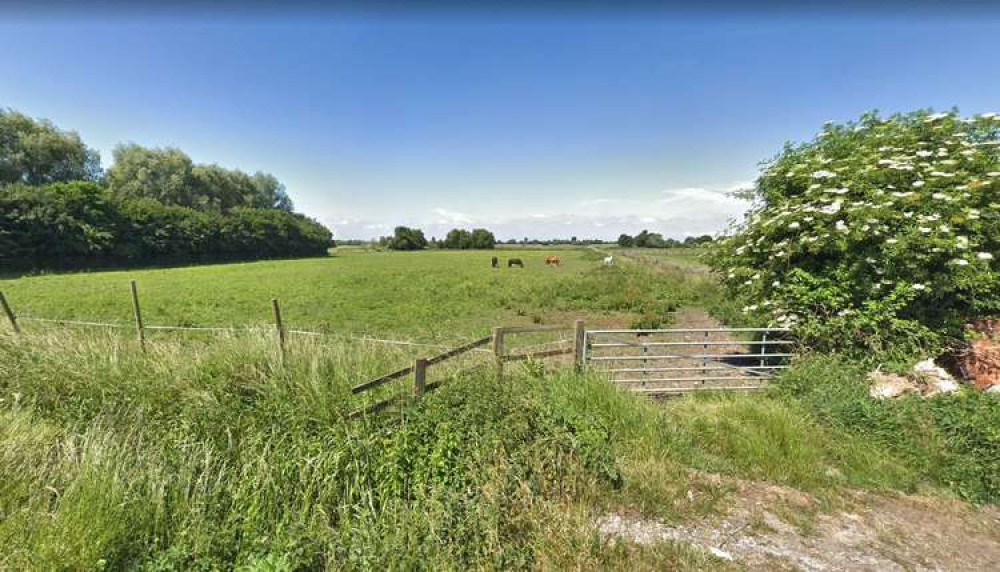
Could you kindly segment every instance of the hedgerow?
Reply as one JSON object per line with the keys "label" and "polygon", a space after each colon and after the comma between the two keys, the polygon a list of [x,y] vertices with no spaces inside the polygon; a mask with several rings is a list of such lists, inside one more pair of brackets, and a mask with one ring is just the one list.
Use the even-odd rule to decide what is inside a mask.
{"label": "hedgerow", "polygon": [[873,112],[845,124],[827,123],[811,142],[786,146],[777,157],[765,165],[750,195],[756,205],[716,248],[711,259],[728,290],[745,301],[744,312],[756,322],[793,326],[801,340],[814,348],[915,353],[930,351],[961,336],[962,325],[970,320],[1000,314],[1000,275],[996,259],[1000,245],[1000,114],[990,113],[967,119],[955,112],[935,113],[921,111],[884,118]]}

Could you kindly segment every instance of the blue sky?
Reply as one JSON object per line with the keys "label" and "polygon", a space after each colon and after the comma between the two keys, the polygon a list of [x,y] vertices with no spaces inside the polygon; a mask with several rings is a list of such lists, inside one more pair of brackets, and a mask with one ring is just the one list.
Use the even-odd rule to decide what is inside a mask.
{"label": "blue sky", "polygon": [[1000,99],[1000,19],[985,13],[957,15],[928,10],[913,18],[893,18],[889,14],[769,13],[759,16],[724,10],[677,14],[669,12],[451,12],[446,9],[413,13],[253,10],[243,13],[100,14],[86,18],[0,10],[0,103],[75,130],[110,163],[112,148],[121,142],[180,147],[196,161],[272,173],[285,183],[299,210],[323,221],[341,238],[386,235],[395,224],[414,224],[439,237],[451,226],[486,226],[502,237],[595,236],[609,238],[647,228],[675,237],[720,230],[746,206],[725,193],[754,179],[759,163],[777,153],[784,142],[810,138],[825,120],[846,120],[874,107],[884,112],[957,106],[966,114],[997,111]]}

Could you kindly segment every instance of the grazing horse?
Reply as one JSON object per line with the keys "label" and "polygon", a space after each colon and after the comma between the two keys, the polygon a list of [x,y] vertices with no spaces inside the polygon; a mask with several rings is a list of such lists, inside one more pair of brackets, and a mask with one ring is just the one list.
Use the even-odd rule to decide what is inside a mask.
{"label": "grazing horse", "polygon": [[491,264],[492,268],[498,268],[499,266],[499,262],[498,257],[494,256],[493,256],[491,260]]}
{"label": "grazing horse", "polygon": [[613,255],[609,255],[603,259],[603,265],[608,266],[612,265],[613,263]]}
{"label": "grazing horse", "polygon": [[545,265],[551,265],[556,267],[560,267],[561,262],[560,258],[556,256],[550,256],[545,258]]}
{"label": "grazing horse", "polygon": [[523,261],[519,258],[510,258],[512,259],[508,259],[507,264],[508,262],[508,268],[510,268],[516,266],[523,268],[524,266]]}

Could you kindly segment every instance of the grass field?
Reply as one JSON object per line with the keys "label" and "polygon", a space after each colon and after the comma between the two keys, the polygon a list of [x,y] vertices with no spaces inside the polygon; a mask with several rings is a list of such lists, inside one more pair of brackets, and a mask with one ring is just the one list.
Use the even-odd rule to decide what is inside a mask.
{"label": "grass field", "polygon": [[[915,400],[890,405],[869,400],[862,371],[835,359],[805,357],[771,393],[753,396],[701,395],[658,404],[620,391],[602,379],[549,364],[510,365],[499,379],[487,355],[431,368],[430,381],[445,381],[437,390],[377,415],[349,420],[348,415],[372,398],[408,391],[405,379],[371,395],[351,396],[350,386],[408,362],[415,350],[330,337],[296,337],[282,362],[271,331],[197,336],[160,334],[141,352],[130,331],[44,327],[31,323],[19,337],[0,327],[0,570],[190,570],[209,571],[542,569],[691,570],[740,568],[688,544],[665,541],[646,546],[600,536],[595,523],[602,514],[633,514],[674,523],[710,517],[723,510],[739,479],[761,481],[812,493],[832,507],[846,489],[949,491],[985,503],[998,498],[996,408],[988,396],[937,400],[930,413]],[[518,252],[529,264],[525,271],[489,268],[489,252],[378,253],[357,249],[330,258],[149,270],[30,276],[1,283],[21,314],[129,321],[127,280],[140,280],[148,322],[218,324],[267,323],[269,297],[280,296],[292,325],[450,340],[480,334],[497,322],[561,321],[573,316],[619,323],[661,317],[673,306],[722,304],[709,275],[662,263],[626,260],[603,268],[598,251],[560,249],[564,268],[543,268],[540,252]]]}
{"label": "grass field", "polygon": [[[145,323],[154,325],[205,326],[239,326],[271,323],[270,298],[278,298],[288,327],[354,334],[363,333],[448,341],[483,335],[494,325],[566,321],[584,314],[609,322],[626,323],[636,315],[665,314],[672,307],[703,295],[678,276],[657,276],[624,261],[616,267],[601,268],[599,252],[580,248],[552,250],[381,252],[358,249],[339,249],[329,258],[208,265],[177,268],[35,275],[0,281],[0,286],[19,315],[44,318],[106,321],[127,324],[131,321],[129,279],[137,279]],[[490,257],[496,254],[502,261],[515,256],[525,260],[525,268],[490,268]],[[562,268],[546,267],[542,260],[553,253],[562,259]]]}
{"label": "grass field", "polygon": [[668,542],[647,546],[605,540],[596,533],[595,518],[608,512],[635,513],[676,522],[714,512],[732,488],[723,482],[691,480],[690,468],[766,480],[824,493],[846,484],[879,488],[912,485],[913,475],[860,440],[819,426],[797,407],[751,396],[681,400],[664,407],[621,392],[599,378],[515,367],[500,381],[488,368],[454,376],[442,388],[395,411],[355,421],[344,418],[354,405],[348,393],[354,371],[378,368],[386,358],[382,349],[305,340],[296,346],[283,367],[268,335],[219,336],[210,340],[162,339],[143,355],[130,339],[102,333],[52,331],[0,340],[0,569],[19,570],[401,570],[514,569],[725,570],[732,567],[703,550]]}

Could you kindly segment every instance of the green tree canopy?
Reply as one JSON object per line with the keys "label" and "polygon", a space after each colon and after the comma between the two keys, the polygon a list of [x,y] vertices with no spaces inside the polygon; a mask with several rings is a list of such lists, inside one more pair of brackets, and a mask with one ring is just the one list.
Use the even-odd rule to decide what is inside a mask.
{"label": "green tree canopy", "polygon": [[441,243],[441,248],[452,249],[494,249],[496,242],[494,234],[486,229],[479,228],[470,231],[455,228],[450,231]]}
{"label": "green tree canopy", "polygon": [[184,206],[204,211],[225,212],[240,207],[280,209],[291,212],[292,204],[283,185],[272,175],[260,172],[250,175],[241,171],[226,169],[217,165],[197,165],[181,150],[174,148],[148,148],[135,144],[119,145],[114,152],[114,164],[107,172],[107,183],[112,193],[118,198],[152,198],[164,204]]}
{"label": "green tree canopy", "polygon": [[388,248],[395,250],[418,250],[426,248],[428,244],[422,230],[403,226],[399,226],[394,229],[394,235],[388,240],[387,244]]}
{"label": "green tree canopy", "polygon": [[0,109],[0,183],[23,183],[29,185],[36,185],[77,180],[98,180],[101,174],[99,154],[86,146],[76,132],[61,130],[47,120],[37,120],[16,111]]}

